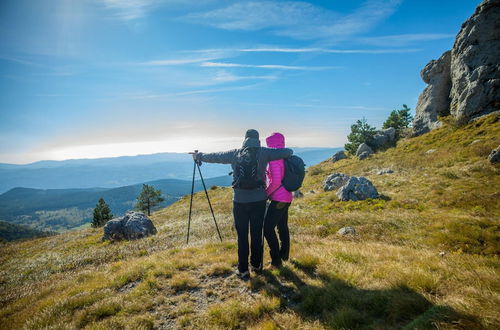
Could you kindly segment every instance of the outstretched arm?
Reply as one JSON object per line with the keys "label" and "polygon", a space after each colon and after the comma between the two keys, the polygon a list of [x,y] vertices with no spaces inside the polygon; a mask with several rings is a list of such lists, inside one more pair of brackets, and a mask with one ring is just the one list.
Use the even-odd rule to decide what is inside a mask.
{"label": "outstretched arm", "polygon": [[230,164],[234,162],[235,158],[236,149],[224,152],[206,153],[199,153],[195,156],[197,160],[199,160],[203,162],[211,163]]}
{"label": "outstretched arm", "polygon": [[266,156],[266,161],[270,161],[287,158],[291,156],[293,154],[293,150],[288,148],[280,148],[276,149],[268,148],[264,148],[265,152],[264,153]]}

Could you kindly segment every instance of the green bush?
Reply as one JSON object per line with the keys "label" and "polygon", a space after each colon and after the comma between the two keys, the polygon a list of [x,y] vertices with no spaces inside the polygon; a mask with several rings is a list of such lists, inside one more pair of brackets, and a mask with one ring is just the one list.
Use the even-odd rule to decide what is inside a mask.
{"label": "green bush", "polygon": [[357,121],[356,123],[351,126],[351,133],[347,136],[349,143],[344,145],[345,150],[351,154],[355,154],[358,148],[362,143],[366,143],[371,146],[376,130],[375,127],[370,126],[367,121],[364,117],[362,119]]}

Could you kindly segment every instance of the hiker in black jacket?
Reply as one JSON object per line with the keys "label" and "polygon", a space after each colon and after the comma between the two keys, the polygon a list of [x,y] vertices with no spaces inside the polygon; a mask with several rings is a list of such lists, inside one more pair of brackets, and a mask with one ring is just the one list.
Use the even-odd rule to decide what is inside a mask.
{"label": "hiker in black jacket", "polygon": [[266,192],[265,173],[268,162],[289,157],[293,154],[292,150],[287,148],[273,149],[261,147],[258,132],[250,128],[246,133],[242,148],[224,152],[208,153],[193,153],[193,159],[199,162],[231,164],[233,171],[233,213],[238,239],[238,269],[237,274],[246,281],[250,276],[248,264],[249,249],[248,234],[250,226],[251,248],[250,264],[253,271],[259,273],[262,269],[263,247],[262,241],[263,223],[265,214],[267,197]]}

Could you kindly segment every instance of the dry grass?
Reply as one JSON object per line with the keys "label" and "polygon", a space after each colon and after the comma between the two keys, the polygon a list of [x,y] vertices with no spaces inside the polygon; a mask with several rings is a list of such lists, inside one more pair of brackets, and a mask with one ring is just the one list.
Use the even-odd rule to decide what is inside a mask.
{"label": "dry grass", "polygon": [[[239,281],[232,271],[236,264],[236,247],[231,212],[231,190],[226,187],[209,191],[225,242],[219,243],[204,195],[196,194],[190,243],[186,245],[186,218],[189,202],[186,198],[151,215],[159,233],[153,237],[129,242],[100,242],[101,231],[91,228],[50,237],[2,245],[0,257],[0,328],[50,328],[127,329],[176,328],[326,329],[428,329],[459,329],[498,328],[500,303],[498,270],[500,206],[498,202],[500,181],[499,168],[491,166],[486,160],[487,152],[500,144],[500,127],[494,115],[460,128],[448,126],[417,138],[400,141],[397,146],[363,161],[348,159],[333,163],[326,161],[310,169],[303,191],[306,196],[295,201],[290,210],[292,241],[291,259],[283,268],[254,277],[247,283]],[[339,202],[333,192],[322,192],[322,182],[327,175],[334,172],[367,176],[386,198],[359,202]],[[359,235],[352,237],[340,237],[335,234],[338,229],[347,225],[355,227]],[[392,167],[394,174],[376,175],[373,170]]]}

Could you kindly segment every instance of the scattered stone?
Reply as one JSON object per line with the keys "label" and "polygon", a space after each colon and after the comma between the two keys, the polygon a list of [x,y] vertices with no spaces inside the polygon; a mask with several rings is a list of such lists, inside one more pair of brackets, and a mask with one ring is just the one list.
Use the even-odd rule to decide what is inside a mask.
{"label": "scattered stone", "polygon": [[370,153],[368,154],[370,155],[374,153],[374,152],[370,146],[367,145],[369,144],[363,143],[361,144],[360,144],[356,152],[356,156],[358,156],[358,157],[364,152]]}
{"label": "scattered stone", "polygon": [[355,235],[357,234],[355,229],[352,227],[343,227],[337,231],[337,235],[345,236],[348,235]]}
{"label": "scattered stone", "polygon": [[481,142],[483,140],[480,139],[478,139],[473,141],[469,144],[471,145],[474,145]]}
{"label": "scattered stone", "polygon": [[380,196],[377,190],[369,180],[364,177],[350,177],[346,184],[340,188],[337,192],[337,197],[342,201],[357,201],[361,200],[379,198]]}
{"label": "scattered stone", "polygon": [[427,154],[431,154],[437,151],[435,150],[437,149],[430,149],[425,152]]}
{"label": "scattered stone", "polygon": [[331,158],[331,161],[334,162],[339,161],[339,160],[348,158],[345,153],[344,151],[338,151],[338,152],[334,154]]}
{"label": "scattered stone", "polygon": [[302,192],[299,190],[293,192],[293,197],[296,198],[300,198],[304,196]]}
{"label": "scattered stone", "polygon": [[391,174],[395,172],[391,169],[387,168],[386,169],[382,169],[376,172],[377,175]]}
{"label": "scattered stone", "polygon": [[108,221],[104,227],[104,231],[103,240],[122,240],[124,239],[129,240],[143,238],[157,233],[155,226],[149,218],[141,212],[129,211],[123,217],[119,217]]}
{"label": "scattered stone", "polygon": [[499,145],[496,149],[492,150],[488,157],[488,161],[489,160],[491,164],[496,164],[500,162],[500,147]]}
{"label": "scattered stone", "polygon": [[325,191],[329,191],[336,190],[343,186],[349,180],[350,176],[347,175],[342,173],[334,173],[330,175],[325,179],[325,180],[323,188]]}
{"label": "scattered stone", "polygon": [[438,60],[429,62],[421,72],[422,78],[428,85],[419,97],[416,109],[416,114],[413,124],[413,135],[419,135],[441,126],[438,116],[445,116],[451,114],[458,123],[466,123],[472,119],[500,110],[500,51],[500,30],[497,25],[500,20],[500,0],[484,0],[479,4],[474,13],[462,26],[455,40],[452,50],[444,53]]}
{"label": "scattered stone", "polygon": [[442,250],[439,254],[440,257],[444,257],[446,253],[443,251]]}
{"label": "scattered stone", "polygon": [[366,152],[363,152],[357,157],[361,160],[363,160],[369,157],[370,157],[371,154],[369,152],[365,151]]}

